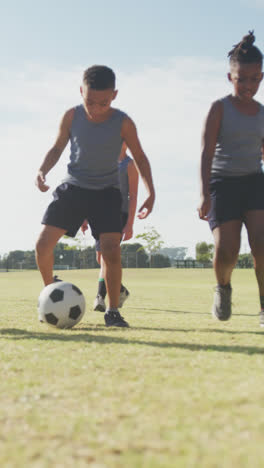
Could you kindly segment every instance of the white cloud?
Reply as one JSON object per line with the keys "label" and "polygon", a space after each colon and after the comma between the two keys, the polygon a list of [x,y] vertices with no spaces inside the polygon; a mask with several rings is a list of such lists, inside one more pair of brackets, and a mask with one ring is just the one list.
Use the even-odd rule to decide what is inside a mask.
{"label": "white cloud", "polygon": [[[157,191],[157,200],[153,214],[145,221],[135,221],[135,233],[142,232],[145,225],[154,225],[161,234],[166,244],[188,246],[193,250],[195,243],[202,240],[211,241],[211,236],[207,223],[198,220],[196,209],[198,201],[198,171],[200,147],[200,135],[203,121],[210,104],[214,100],[228,93],[230,89],[226,77],[226,65],[221,62],[196,58],[183,58],[179,57],[165,63],[162,67],[147,67],[129,74],[117,69],[119,93],[115,105],[125,111],[135,120],[142,143],[151,163]],[[4,95],[1,99],[1,125],[0,146],[2,165],[2,179],[0,187],[2,222],[1,245],[0,249],[1,253],[16,249],[33,249],[35,240],[40,228],[40,219],[51,197],[51,192],[42,195],[34,186],[35,173],[45,154],[51,145],[56,134],[60,118],[66,109],[80,102],[79,91],[82,69],[76,69],[70,72],[47,69],[37,66],[26,66],[17,76],[9,76],[6,70],[2,70],[0,77],[0,85]],[[60,161],[48,176],[48,181],[53,189],[64,175],[69,153],[68,147]],[[145,191],[141,185],[139,205],[144,201]]]}

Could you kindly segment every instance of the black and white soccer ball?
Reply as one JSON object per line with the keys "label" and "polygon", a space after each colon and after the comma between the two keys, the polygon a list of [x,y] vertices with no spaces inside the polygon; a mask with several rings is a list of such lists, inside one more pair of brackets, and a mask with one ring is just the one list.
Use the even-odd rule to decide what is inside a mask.
{"label": "black and white soccer ball", "polygon": [[51,326],[58,328],[71,328],[81,320],[85,312],[85,299],[82,293],[78,287],[68,282],[61,281],[53,283],[45,287],[41,292],[38,301],[38,309],[39,321],[44,322]]}

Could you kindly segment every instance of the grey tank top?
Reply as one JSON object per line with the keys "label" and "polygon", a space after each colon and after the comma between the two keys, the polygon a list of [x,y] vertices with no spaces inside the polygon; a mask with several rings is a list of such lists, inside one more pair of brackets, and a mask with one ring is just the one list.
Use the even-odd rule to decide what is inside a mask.
{"label": "grey tank top", "polygon": [[122,200],[122,204],[121,211],[125,213],[129,213],[129,188],[128,169],[128,165],[132,160],[133,162],[132,158],[127,155],[126,155],[124,159],[123,160],[119,162],[119,172],[120,188]]}
{"label": "grey tank top", "polygon": [[223,110],[223,115],[212,164],[211,174],[225,176],[242,176],[262,172],[262,152],[261,150],[264,137],[264,106],[259,104],[259,110],[257,114],[253,116],[242,114],[233,104],[229,96],[227,96],[221,99]]}
{"label": "grey tank top", "polygon": [[121,126],[126,114],[118,109],[114,109],[110,118],[103,122],[99,123],[90,122],[87,118],[86,113],[83,105],[78,105],[75,110],[70,133],[70,141],[71,145],[70,162],[68,166],[67,174],[63,181],[84,188],[96,190],[101,190],[108,187],[114,187],[119,188],[119,180],[118,161],[123,141],[121,137]]}

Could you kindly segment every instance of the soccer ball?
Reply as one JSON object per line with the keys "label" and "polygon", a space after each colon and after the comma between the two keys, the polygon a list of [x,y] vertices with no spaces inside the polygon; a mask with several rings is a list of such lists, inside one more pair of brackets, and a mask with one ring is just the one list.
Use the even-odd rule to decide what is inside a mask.
{"label": "soccer ball", "polygon": [[81,320],[85,311],[85,300],[83,295],[79,288],[70,283],[61,281],[53,283],[45,287],[41,292],[38,301],[38,314],[40,322],[44,322],[51,326],[58,328],[71,328]]}

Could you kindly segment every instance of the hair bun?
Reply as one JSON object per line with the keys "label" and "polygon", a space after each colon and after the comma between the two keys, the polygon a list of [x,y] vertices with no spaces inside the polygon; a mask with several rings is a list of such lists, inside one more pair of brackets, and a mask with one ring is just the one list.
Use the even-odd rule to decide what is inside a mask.
{"label": "hair bun", "polygon": [[249,34],[243,37],[241,41],[238,45],[242,50],[246,52],[250,47],[252,47],[255,41],[254,31],[249,31]]}
{"label": "hair bun", "polygon": [[233,55],[235,53],[242,53],[246,54],[248,51],[253,45],[255,41],[254,31],[252,30],[253,31],[249,31],[249,34],[244,36],[241,41],[237,44],[233,45],[233,48],[228,54],[229,57]]}

